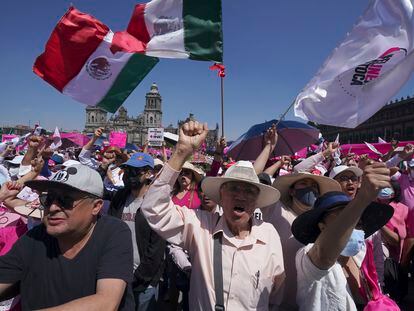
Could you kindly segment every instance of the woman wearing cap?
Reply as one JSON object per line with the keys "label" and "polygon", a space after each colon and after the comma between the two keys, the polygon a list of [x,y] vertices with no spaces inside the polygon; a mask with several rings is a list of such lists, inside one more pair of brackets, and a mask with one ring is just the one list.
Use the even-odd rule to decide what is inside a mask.
{"label": "woman wearing cap", "polygon": [[354,198],[360,185],[360,178],[364,172],[360,168],[352,166],[353,167],[349,167],[345,165],[341,165],[333,168],[330,173],[329,177],[337,181],[340,185],[343,192],[352,198]]}
{"label": "woman wearing cap", "polygon": [[200,169],[196,167],[192,164],[190,162],[186,161],[183,166],[181,172],[174,189],[172,199],[175,205],[186,207],[192,209],[196,209],[200,207],[201,201],[198,195],[197,186],[203,176],[204,172]]}
{"label": "woman wearing cap", "polygon": [[296,173],[288,175],[279,176],[272,185],[280,192],[281,196],[280,201],[274,206],[270,206],[262,209],[263,220],[272,224],[278,232],[281,238],[284,260],[285,264],[286,278],[283,298],[279,307],[283,310],[297,310],[296,299],[296,270],[294,260],[296,253],[303,245],[294,238],[291,231],[291,226],[296,217],[311,208],[318,197],[330,191],[341,191],[340,185],[334,180],[327,177],[305,173]]}
{"label": "woman wearing cap", "polygon": [[372,203],[380,189],[389,187],[389,171],[383,163],[375,163],[365,168],[362,185],[354,201],[342,192],[329,192],[318,199],[313,209],[303,213],[295,219],[292,225],[292,231],[295,238],[306,246],[297,251],[296,259],[297,279],[298,283],[297,300],[300,310],[357,310],[357,305],[375,305],[376,310],[399,310],[394,302],[381,294],[377,281],[372,255],[372,244],[364,240],[378,230],[391,218],[393,211],[389,205]]}

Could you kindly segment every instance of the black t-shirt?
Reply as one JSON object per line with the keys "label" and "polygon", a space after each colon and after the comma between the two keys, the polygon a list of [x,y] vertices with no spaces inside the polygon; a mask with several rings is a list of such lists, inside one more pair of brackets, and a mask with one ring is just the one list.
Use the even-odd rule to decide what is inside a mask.
{"label": "black t-shirt", "polygon": [[73,259],[68,259],[62,256],[56,238],[48,235],[44,225],[39,225],[28,232],[18,240],[10,251],[5,255],[0,257],[0,283],[15,283],[20,281],[20,291],[23,310],[32,310],[56,306],[63,304],[76,299],[95,294],[98,279],[112,278],[121,279],[128,283],[119,310],[134,310],[134,303],[131,286],[133,275],[133,259],[131,233],[127,225],[114,217],[105,216],[99,218],[90,239]]}

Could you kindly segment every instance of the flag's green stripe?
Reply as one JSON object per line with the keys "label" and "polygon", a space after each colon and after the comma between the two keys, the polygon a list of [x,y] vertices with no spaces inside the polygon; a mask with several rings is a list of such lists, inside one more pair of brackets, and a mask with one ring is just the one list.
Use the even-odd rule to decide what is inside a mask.
{"label": "flag's green stripe", "polygon": [[184,42],[186,51],[190,53],[190,59],[199,60],[222,62],[223,58],[222,13],[221,4],[221,0],[183,0],[183,7],[184,33]]}
{"label": "flag's green stripe", "polygon": [[107,111],[114,114],[130,94],[159,61],[158,58],[146,56],[142,54],[133,54],[115,80],[112,86],[104,97],[97,105]]}

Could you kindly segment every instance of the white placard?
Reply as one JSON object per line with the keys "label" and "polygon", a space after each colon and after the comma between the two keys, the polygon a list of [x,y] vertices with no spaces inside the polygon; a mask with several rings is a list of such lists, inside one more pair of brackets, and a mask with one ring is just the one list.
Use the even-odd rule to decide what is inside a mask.
{"label": "white placard", "polygon": [[148,131],[148,145],[151,146],[162,146],[162,144],[164,140],[164,129],[162,128],[149,128]]}

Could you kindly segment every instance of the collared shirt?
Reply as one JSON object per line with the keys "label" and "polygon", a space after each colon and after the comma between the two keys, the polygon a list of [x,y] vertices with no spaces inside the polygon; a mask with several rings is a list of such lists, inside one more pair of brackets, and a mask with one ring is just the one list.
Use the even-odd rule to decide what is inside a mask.
{"label": "collared shirt", "polygon": [[199,210],[192,210],[175,206],[171,200],[170,193],[179,173],[166,164],[158,177],[150,187],[144,198],[141,209],[149,224],[158,234],[169,242],[180,246],[188,251],[192,265],[190,293],[190,305],[192,310],[214,310],[215,300],[213,258],[214,241],[213,235],[218,232],[223,232],[222,247],[222,258],[224,301],[226,310],[268,310],[269,296],[278,291],[284,279],[284,268],[282,250],[279,236],[273,226],[252,218],[252,226],[250,234],[243,240],[237,239],[230,231],[224,218],[215,213]]}

